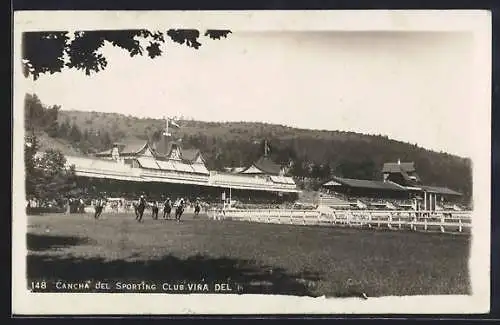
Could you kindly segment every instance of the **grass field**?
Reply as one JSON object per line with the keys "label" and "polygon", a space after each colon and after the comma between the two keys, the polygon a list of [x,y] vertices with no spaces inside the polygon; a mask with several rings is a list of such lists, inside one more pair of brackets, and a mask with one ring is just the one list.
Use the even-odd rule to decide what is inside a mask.
{"label": "grass field", "polygon": [[188,214],[180,224],[170,220],[152,220],[150,215],[144,216],[144,223],[137,223],[131,214],[104,214],[101,220],[94,220],[91,215],[54,215],[30,216],[27,237],[28,251],[28,278],[75,280],[202,280],[225,280],[229,278],[243,284],[246,293],[263,293],[317,296],[351,296],[364,292],[369,296],[439,294],[470,294],[468,263],[470,237],[466,235],[370,230],[308,226],[295,226],[227,221],[221,222],[208,220],[203,215],[196,219]]}

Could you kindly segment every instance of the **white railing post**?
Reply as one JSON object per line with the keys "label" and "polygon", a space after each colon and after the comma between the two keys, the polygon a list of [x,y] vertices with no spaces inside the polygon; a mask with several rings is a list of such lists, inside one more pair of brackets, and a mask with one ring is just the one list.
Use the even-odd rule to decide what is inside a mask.
{"label": "white railing post", "polygon": [[440,226],[440,230],[443,234],[445,231],[445,227],[444,229],[445,221],[444,213],[441,214],[440,222],[441,224]]}
{"label": "white railing post", "polygon": [[392,214],[393,213],[389,212],[388,224],[388,228],[391,229],[392,229],[392,220],[393,222],[392,218]]}
{"label": "white railing post", "polygon": [[368,215],[368,228],[370,228],[371,230],[372,226],[372,212],[369,212]]}
{"label": "white railing post", "polygon": [[401,213],[398,212],[398,229],[401,229],[402,226],[401,221]]}
{"label": "white railing post", "polygon": [[463,228],[462,223],[462,218],[463,217],[459,216],[459,232],[462,232]]}
{"label": "white railing post", "polygon": [[426,231],[428,230],[428,226],[427,221],[428,223],[428,218],[429,214],[425,213],[424,216],[424,230]]}

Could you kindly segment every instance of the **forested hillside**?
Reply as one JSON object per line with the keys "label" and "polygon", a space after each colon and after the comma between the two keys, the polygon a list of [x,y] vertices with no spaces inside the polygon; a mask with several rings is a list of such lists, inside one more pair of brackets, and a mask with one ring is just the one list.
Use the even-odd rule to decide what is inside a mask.
{"label": "forested hillside", "polygon": [[[209,168],[219,170],[225,167],[246,166],[263,154],[263,141],[267,138],[272,158],[278,162],[290,165],[290,174],[299,178],[304,177],[321,181],[327,179],[333,174],[345,177],[367,179],[381,179],[380,171],[383,163],[390,161],[414,161],[419,174],[425,184],[447,186],[463,193],[465,197],[470,197],[472,190],[472,175],[470,159],[424,149],[412,144],[392,140],[384,136],[367,135],[351,132],[310,130],[263,123],[235,122],[216,123],[179,119],[180,129],[172,130],[174,137],[182,141],[183,147],[200,149],[203,153]],[[66,111],[57,106],[45,107],[35,95],[27,95],[26,100],[26,127],[44,135],[67,154],[90,154],[109,148],[112,142],[125,142],[144,140],[155,141],[161,135],[165,122],[159,119],[144,119],[118,114],[94,112]]]}

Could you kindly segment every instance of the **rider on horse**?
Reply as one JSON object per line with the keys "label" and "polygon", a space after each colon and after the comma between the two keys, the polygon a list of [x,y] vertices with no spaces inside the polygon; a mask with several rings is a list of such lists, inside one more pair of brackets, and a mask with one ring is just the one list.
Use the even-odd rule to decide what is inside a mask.
{"label": "rider on horse", "polygon": [[198,216],[201,210],[201,207],[199,198],[198,197],[195,204],[195,208],[194,212],[195,216]]}
{"label": "rider on horse", "polygon": [[168,218],[169,220],[172,207],[172,203],[170,199],[170,198],[166,197],[168,198],[164,201],[163,216],[164,220],[166,218]]}
{"label": "rider on horse", "polygon": [[155,199],[155,201],[153,201],[152,206],[152,217],[155,221],[156,220],[158,219],[158,212],[159,210],[158,203]]}
{"label": "rider on horse", "polygon": [[184,211],[185,205],[185,203],[184,198],[181,198],[178,202],[175,214],[175,220],[176,218],[177,222],[180,222],[181,217]]}
{"label": "rider on horse", "polygon": [[146,200],[144,196],[145,195],[141,195],[139,201],[139,203],[136,208],[136,221],[137,219],[140,223],[142,220],[143,215],[146,205]]}

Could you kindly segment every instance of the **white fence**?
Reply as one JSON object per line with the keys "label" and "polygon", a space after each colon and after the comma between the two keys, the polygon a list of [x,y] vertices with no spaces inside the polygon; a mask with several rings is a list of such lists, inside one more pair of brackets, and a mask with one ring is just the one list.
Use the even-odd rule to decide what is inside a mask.
{"label": "white fence", "polygon": [[471,228],[471,211],[410,211],[378,210],[332,210],[327,213],[316,210],[276,209],[233,209],[224,211],[218,210],[210,210],[209,217],[215,220],[231,220],[266,223],[281,224],[303,225],[336,226],[396,229],[402,229],[432,231],[433,230],[443,232],[447,231],[460,232]]}

